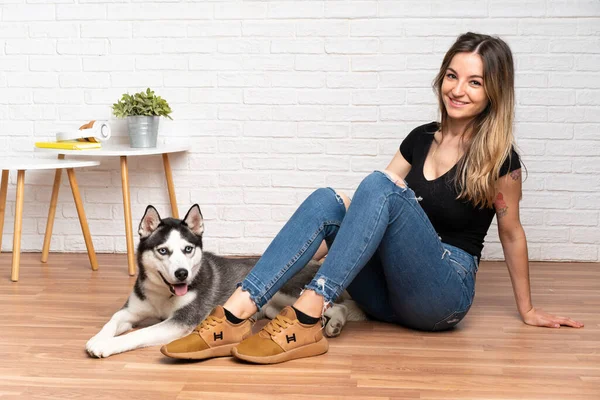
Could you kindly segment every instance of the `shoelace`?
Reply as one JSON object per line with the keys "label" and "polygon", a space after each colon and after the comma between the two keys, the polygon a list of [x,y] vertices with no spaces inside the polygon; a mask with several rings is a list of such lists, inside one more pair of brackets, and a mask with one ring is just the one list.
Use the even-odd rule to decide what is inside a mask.
{"label": "shoelace", "polygon": [[195,331],[199,332],[210,329],[212,327],[216,326],[224,321],[225,318],[220,318],[210,315],[205,319],[196,327]]}
{"label": "shoelace", "polygon": [[284,329],[286,329],[289,325],[293,324],[293,320],[281,315],[277,315],[275,319],[271,320],[263,329],[268,333],[272,335],[279,333]]}

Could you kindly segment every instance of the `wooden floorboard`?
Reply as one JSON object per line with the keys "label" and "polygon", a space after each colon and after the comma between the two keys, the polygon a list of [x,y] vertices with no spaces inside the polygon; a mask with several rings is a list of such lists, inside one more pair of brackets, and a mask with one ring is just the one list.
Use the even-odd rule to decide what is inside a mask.
{"label": "wooden floorboard", "polygon": [[377,322],[350,323],[339,337],[331,340],[327,355],[270,366],[255,366],[228,359],[218,359],[201,362],[176,362],[162,356],[157,348],[146,348],[100,360],[88,358],[84,345],[125,301],[134,283],[134,278],[127,276],[126,255],[98,254],[99,272],[91,271],[86,254],[51,254],[48,264],[39,263],[40,254],[22,254],[20,282],[10,283],[10,253],[2,253],[0,260],[0,399],[163,399],[167,400],[214,399],[414,399],[600,400],[600,263],[531,263],[533,303],[549,312],[567,315],[586,324],[584,329],[561,328],[556,330],[526,326],[518,319],[505,263],[482,262],[478,276],[476,299],[468,317],[451,332],[425,333]]}

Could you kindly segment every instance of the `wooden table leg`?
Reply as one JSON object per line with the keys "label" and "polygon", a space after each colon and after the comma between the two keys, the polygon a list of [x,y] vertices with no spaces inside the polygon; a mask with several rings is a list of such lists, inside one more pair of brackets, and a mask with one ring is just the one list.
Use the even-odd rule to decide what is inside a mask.
{"label": "wooden table leg", "polygon": [[122,184],[123,200],[125,224],[127,249],[128,271],[131,276],[135,275],[135,263],[134,252],[135,254],[132,227],[132,221],[130,199],[130,194],[128,178],[127,156],[120,156],[121,172]]}
{"label": "wooden table leg", "polygon": [[172,172],[167,152],[162,155],[165,174],[169,195],[171,205],[172,213],[172,218],[179,218],[178,208],[176,198],[175,190],[172,177]]}
{"label": "wooden table leg", "polygon": [[2,248],[2,238],[4,222],[5,218],[6,204],[7,192],[9,176],[9,170],[2,170],[2,174],[0,190],[0,253]]}
{"label": "wooden table leg", "polygon": [[[60,186],[62,174],[62,169],[57,168],[55,172],[55,176],[51,198],[46,227],[42,251],[41,262],[46,263],[48,259],[49,255],[50,246],[54,220],[55,218],[56,209]],[[65,156],[61,154],[62,155],[58,155],[58,159],[64,159]]]}
{"label": "wooden table leg", "polygon": [[68,168],[67,172],[73,196],[79,219],[83,234],[92,270],[96,271],[98,269],[98,265],[94,248],[89,229],[78,186],[76,179],[75,173],[73,168]]}
{"label": "wooden table leg", "polygon": [[11,280],[14,282],[18,281],[19,275],[20,254],[21,246],[22,222],[24,195],[24,182],[25,170],[19,170],[17,178],[16,207],[14,225],[13,250],[12,259],[12,265]]}

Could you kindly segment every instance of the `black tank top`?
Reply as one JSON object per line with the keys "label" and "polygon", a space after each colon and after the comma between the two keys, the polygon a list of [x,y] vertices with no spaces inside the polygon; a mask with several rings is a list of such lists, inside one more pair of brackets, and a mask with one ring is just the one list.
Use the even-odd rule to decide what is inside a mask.
{"label": "black tank top", "polygon": [[[437,121],[414,128],[400,145],[400,151],[403,156],[411,165],[411,169],[405,179],[411,189],[415,192],[416,196],[422,198],[419,202],[443,242],[455,246],[464,250],[480,259],[485,237],[488,231],[495,214],[495,208],[486,208],[480,209],[467,200],[455,200],[458,194],[451,180],[457,172],[457,165],[435,180],[429,181],[424,177],[423,168],[425,160],[434,137],[434,133],[440,128]],[[521,167],[519,156],[512,147],[510,163],[508,157],[500,169],[500,177]]]}

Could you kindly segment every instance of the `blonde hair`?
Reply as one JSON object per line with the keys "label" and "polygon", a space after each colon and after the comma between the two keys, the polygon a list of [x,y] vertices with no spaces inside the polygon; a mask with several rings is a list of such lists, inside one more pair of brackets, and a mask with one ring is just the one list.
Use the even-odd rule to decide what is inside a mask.
{"label": "blonde hair", "polygon": [[463,134],[471,130],[471,135],[464,154],[457,166],[457,173],[453,180],[458,194],[457,199],[463,198],[472,202],[475,206],[492,208],[495,195],[495,185],[498,179],[501,167],[506,159],[511,157],[511,149],[514,144],[513,128],[514,112],[514,68],[511,50],[505,42],[496,37],[468,32],[461,35],[446,53],[438,74],[432,84],[437,95],[441,117],[440,128],[443,135],[448,126],[448,115],[443,101],[442,86],[447,70],[454,56],[459,53],[475,53],[481,56],[483,64],[483,85],[489,102],[484,110],[470,121]]}

